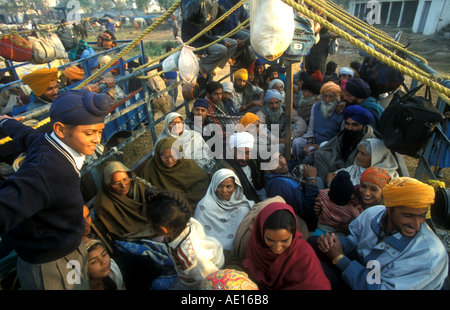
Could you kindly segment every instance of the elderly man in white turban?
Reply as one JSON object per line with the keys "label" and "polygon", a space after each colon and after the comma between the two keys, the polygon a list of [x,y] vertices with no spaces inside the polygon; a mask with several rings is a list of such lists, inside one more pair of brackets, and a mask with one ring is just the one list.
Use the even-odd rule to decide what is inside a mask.
{"label": "elderly man in white turban", "polygon": [[[267,125],[266,129],[278,139],[276,140],[279,145],[279,151],[284,155],[284,145],[286,137],[285,135],[286,129],[286,120],[285,107],[282,107],[281,102],[282,98],[280,92],[270,88],[266,93],[264,99],[265,104],[263,108],[255,114],[260,118],[260,125],[265,124]],[[293,115],[292,120],[293,127],[291,133],[291,138],[301,137],[302,135],[306,133],[307,125],[303,119],[297,115]]]}

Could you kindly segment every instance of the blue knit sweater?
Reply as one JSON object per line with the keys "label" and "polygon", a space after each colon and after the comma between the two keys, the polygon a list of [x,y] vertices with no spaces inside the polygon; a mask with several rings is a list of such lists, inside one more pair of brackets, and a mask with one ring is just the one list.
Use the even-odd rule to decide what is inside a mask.
{"label": "blue knit sweater", "polygon": [[[37,131],[14,120],[3,120],[0,125],[5,133],[13,138],[13,142],[21,148],[27,155],[19,170],[4,181],[0,187],[0,233],[10,231],[13,238],[15,250],[20,258],[30,263],[39,264],[57,260],[75,251],[80,244],[85,225],[83,214],[84,201],[80,189],[80,174],[72,156],[68,153],[51,137],[49,132],[44,134]],[[20,235],[11,231],[17,225],[21,228]]]}

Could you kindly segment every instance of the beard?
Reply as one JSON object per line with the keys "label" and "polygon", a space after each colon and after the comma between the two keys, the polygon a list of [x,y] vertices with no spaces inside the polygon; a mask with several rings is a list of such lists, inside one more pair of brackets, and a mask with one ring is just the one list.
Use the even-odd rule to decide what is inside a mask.
{"label": "beard", "polygon": [[281,116],[283,111],[281,107],[276,111],[269,110],[268,115],[268,116],[270,123],[278,123],[279,120]]}
{"label": "beard", "polygon": [[364,135],[365,128],[360,131],[353,131],[345,129],[342,137],[341,148],[341,153],[343,157],[344,160],[346,161],[349,156],[359,143]]}
{"label": "beard", "polygon": [[338,103],[338,99],[333,100],[335,101],[329,102],[322,101],[321,107],[322,114],[325,119],[327,119],[329,116],[335,109]]}
{"label": "beard", "polygon": [[237,93],[242,93],[244,90],[245,86],[241,86],[243,87],[236,85],[234,85],[234,88]]}
{"label": "beard", "polygon": [[299,100],[298,99],[297,108],[303,107],[302,106],[307,104],[316,98],[313,96],[311,97],[303,96],[303,94]]}

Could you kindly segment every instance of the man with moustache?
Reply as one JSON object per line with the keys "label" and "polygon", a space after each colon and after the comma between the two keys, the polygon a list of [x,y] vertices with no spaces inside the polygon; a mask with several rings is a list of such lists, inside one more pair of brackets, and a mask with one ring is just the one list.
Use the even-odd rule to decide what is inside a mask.
{"label": "man with moustache", "polygon": [[320,89],[321,101],[314,104],[311,110],[311,115],[307,131],[303,136],[293,139],[292,146],[296,154],[297,160],[301,163],[305,157],[309,155],[313,157],[315,152],[323,142],[333,139],[343,128],[343,115],[335,112],[335,109],[340,99],[341,90],[339,86],[331,81],[324,84]]}
{"label": "man with moustache", "polygon": [[342,100],[345,102],[347,107],[353,105],[359,105],[364,108],[368,111],[371,112],[375,120],[370,124],[374,131],[377,137],[381,137],[379,130],[380,126],[379,122],[380,122],[381,115],[384,111],[384,109],[375,98],[370,96],[372,92],[369,85],[364,80],[357,78],[353,78],[347,81],[345,90],[342,93]]}
{"label": "man with moustache", "polygon": [[337,171],[342,168],[345,168],[353,164],[357,151],[357,146],[360,142],[370,138],[376,138],[372,128],[369,124],[373,123],[373,115],[359,105],[346,107],[343,112],[344,124],[344,129],[338,133],[335,137],[320,147],[314,154],[314,165],[317,169],[318,175],[326,185],[326,180],[328,173]]}
{"label": "man with moustache", "polygon": [[[306,165],[301,169],[296,161],[292,160],[287,160],[280,152],[276,152],[271,158],[271,160],[269,169],[265,169],[264,182],[267,195],[268,198],[280,196],[292,207],[297,215],[306,222],[307,228],[305,234],[316,229],[318,219],[313,209],[316,198],[319,194],[319,190],[316,183],[317,177],[317,170],[312,166]],[[307,180],[304,190],[300,184],[302,176]]]}
{"label": "man with moustache", "polygon": [[248,82],[248,73],[246,69],[240,69],[235,72],[233,76],[234,78],[234,91],[232,95],[233,107],[235,113],[241,116],[248,112],[256,113],[263,107],[264,103],[264,91],[260,87],[254,86]]}
{"label": "man with moustache", "polygon": [[[441,241],[425,222],[430,206],[434,203],[435,192],[432,187],[412,178],[403,177],[393,179],[384,187],[383,192],[385,200],[385,206],[374,206],[365,210],[349,225],[350,233],[347,237],[338,237],[333,234],[320,235],[315,246],[316,237],[312,237],[308,240],[313,246],[322,262],[325,271],[332,284],[333,289],[340,288],[349,288],[355,290],[441,290],[448,273],[448,254]],[[331,259],[334,266],[329,264]]]}
{"label": "man with moustache", "polygon": [[[277,138],[280,152],[284,154],[285,144],[286,140],[285,133],[286,129],[285,125],[286,121],[286,117],[284,109],[281,104],[282,97],[279,91],[270,89],[268,89],[264,97],[265,106],[258,112],[256,114],[260,120],[260,124],[267,124],[267,129],[273,136],[278,130],[278,135],[274,137]],[[292,132],[291,137],[295,137],[294,133],[301,137],[306,131],[307,127],[306,122],[301,118],[293,115],[292,120],[295,126]],[[279,126],[276,129],[273,125]]]}

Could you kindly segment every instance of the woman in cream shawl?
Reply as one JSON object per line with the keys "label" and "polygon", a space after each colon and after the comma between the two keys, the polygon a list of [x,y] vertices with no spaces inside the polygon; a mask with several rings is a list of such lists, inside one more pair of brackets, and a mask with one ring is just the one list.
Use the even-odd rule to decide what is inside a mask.
{"label": "woman in cream shawl", "polygon": [[[164,130],[160,134],[154,144],[156,146],[159,141],[167,137],[171,137],[177,139],[180,143],[183,148],[183,153],[185,158],[192,159],[207,173],[209,174],[215,163],[214,159],[209,157],[209,147],[204,140],[201,134],[195,131],[189,129],[189,127],[184,124],[184,119],[180,114],[175,112],[170,112],[166,117],[164,123]],[[181,127],[183,132],[181,134],[175,133],[174,127],[172,127],[172,133],[169,124],[177,118],[179,118],[183,123]]]}
{"label": "woman in cream shawl", "polygon": [[[205,197],[198,203],[194,216],[203,226],[207,236],[213,237],[221,243],[224,250],[234,251],[233,244],[237,229],[242,220],[253,207],[256,202],[248,200],[245,196],[239,179],[232,170],[223,168],[217,171],[213,176]],[[218,197],[217,190],[220,184],[230,178],[234,181],[234,190],[228,200],[224,200]]]}
{"label": "woman in cream shawl", "polygon": [[[366,141],[362,141],[358,146],[358,152],[355,158],[354,164],[346,168],[341,169],[336,171],[333,175],[339,171],[343,170],[347,171],[350,175],[353,185],[357,185],[360,184],[360,180],[363,173],[367,168],[372,167],[376,167],[380,168],[384,170],[393,178],[399,177],[397,170],[398,169],[398,165],[395,159],[390,150],[386,148],[383,141],[378,139],[367,139]],[[370,165],[368,160],[366,165],[361,164],[363,156],[370,157]],[[328,178],[328,184],[330,183],[332,178]]]}

